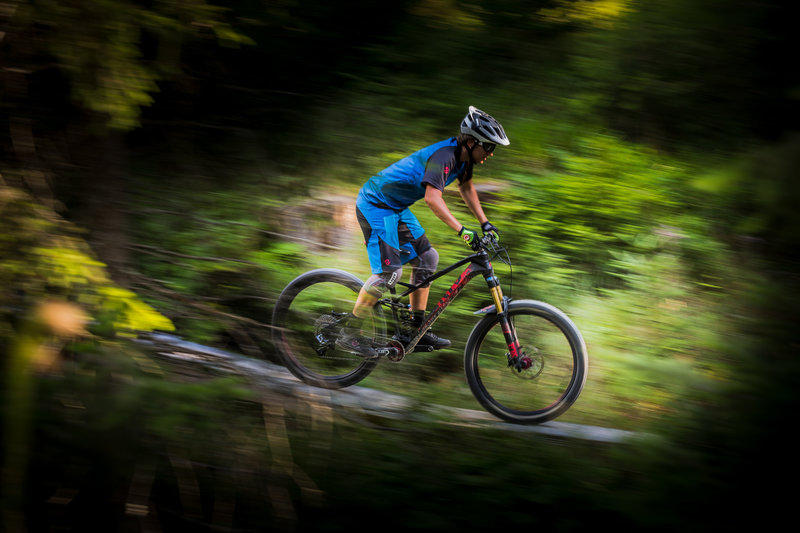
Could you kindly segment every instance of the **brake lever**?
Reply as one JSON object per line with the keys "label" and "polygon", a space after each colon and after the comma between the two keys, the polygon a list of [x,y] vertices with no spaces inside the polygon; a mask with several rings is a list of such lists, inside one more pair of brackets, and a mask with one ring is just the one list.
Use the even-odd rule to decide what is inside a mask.
{"label": "brake lever", "polygon": [[483,245],[487,248],[493,251],[495,250],[499,241],[493,232],[488,232],[483,234],[483,236],[481,240]]}

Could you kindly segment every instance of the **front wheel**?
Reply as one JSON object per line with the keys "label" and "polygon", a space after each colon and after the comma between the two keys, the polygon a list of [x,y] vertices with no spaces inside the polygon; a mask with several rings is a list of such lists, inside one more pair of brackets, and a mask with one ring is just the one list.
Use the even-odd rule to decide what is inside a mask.
{"label": "front wheel", "polygon": [[486,410],[504,420],[522,424],[536,424],[551,420],[564,413],[577,399],[586,381],[588,362],[587,350],[580,332],[565,314],[549,304],[530,300],[521,300],[508,303],[508,319],[515,331],[520,347],[521,365],[511,361],[498,314],[487,315],[475,326],[467,342],[465,352],[465,369],[467,381],[474,396]]}
{"label": "front wheel", "polygon": [[[340,349],[335,342],[341,331],[340,320],[352,310],[363,281],[351,274],[337,269],[319,269],[302,274],[290,283],[278,297],[273,314],[273,342],[286,367],[299,379],[311,385],[331,389],[338,389],[352,385],[364,379],[375,367],[378,362],[377,358],[368,358]],[[376,307],[372,318],[365,323],[365,336],[378,339],[385,337],[385,326],[380,308]]]}

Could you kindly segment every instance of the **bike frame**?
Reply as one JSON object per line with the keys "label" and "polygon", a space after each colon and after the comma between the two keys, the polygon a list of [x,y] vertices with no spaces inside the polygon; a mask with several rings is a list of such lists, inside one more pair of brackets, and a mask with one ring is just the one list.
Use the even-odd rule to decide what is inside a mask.
{"label": "bike frame", "polygon": [[398,281],[398,284],[409,288],[397,296],[395,287],[391,289],[393,305],[393,315],[397,321],[396,303],[401,299],[465,264],[469,263],[467,267],[440,299],[435,307],[427,315],[409,343],[404,348],[406,353],[411,352],[422,337],[447,307],[470,281],[478,274],[482,274],[486,281],[493,299],[500,321],[505,340],[508,346],[510,355],[510,363],[515,363],[518,359],[520,351],[516,334],[508,318],[504,304],[505,300],[499,282],[494,273],[487,251],[483,249],[462,259],[450,266],[435,273],[416,284],[410,284]]}

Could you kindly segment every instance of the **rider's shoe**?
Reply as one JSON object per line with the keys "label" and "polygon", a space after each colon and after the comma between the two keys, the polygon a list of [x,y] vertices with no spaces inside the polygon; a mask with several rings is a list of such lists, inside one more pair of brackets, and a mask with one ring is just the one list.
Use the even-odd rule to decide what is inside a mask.
{"label": "rider's shoe", "polygon": [[337,347],[343,350],[354,353],[361,356],[369,358],[377,357],[378,353],[373,345],[371,340],[357,333],[348,331],[349,327],[342,330],[335,343]]}
{"label": "rider's shoe", "polygon": [[344,317],[345,326],[341,328],[336,340],[335,345],[340,349],[360,355],[368,358],[377,357],[378,354],[371,339],[364,336],[361,328],[359,319],[350,314],[348,317]]}
{"label": "rider's shoe", "polygon": [[[452,341],[438,336],[429,329],[421,338],[418,342],[415,348],[415,351],[420,349],[429,347],[434,350],[442,349],[450,346]],[[396,334],[393,338],[406,345],[412,340],[413,332],[404,331],[403,332]]]}

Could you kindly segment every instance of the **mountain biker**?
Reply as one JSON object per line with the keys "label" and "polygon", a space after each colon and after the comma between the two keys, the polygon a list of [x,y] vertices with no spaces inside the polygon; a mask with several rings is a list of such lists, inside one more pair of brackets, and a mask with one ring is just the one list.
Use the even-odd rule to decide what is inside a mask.
{"label": "mountain biker", "polygon": [[[434,273],[438,264],[438,253],[431,245],[422,226],[408,207],[422,199],[438,218],[454,231],[465,243],[472,245],[477,237],[477,232],[462,225],[447,207],[442,195],[444,188],[457,179],[460,196],[476,218],[483,233],[499,231],[486,218],[472,180],[474,163],[483,164],[497,146],[510,144],[501,124],[488,114],[471,105],[460,126],[460,134],[426,147],[396,162],[369,179],[360,190],[356,202],[356,214],[364,236],[372,274],[361,289],[353,310],[337,343],[341,348],[367,356],[374,354],[374,348],[360,336],[363,320],[371,315],[371,309],[384,292],[393,287],[402,275],[402,266],[407,263],[412,264],[411,283],[415,284]],[[410,294],[412,318],[396,339],[405,344],[411,339],[411,333],[422,325],[426,311],[430,285],[420,288]],[[428,330],[416,345],[440,350],[452,343]]]}

